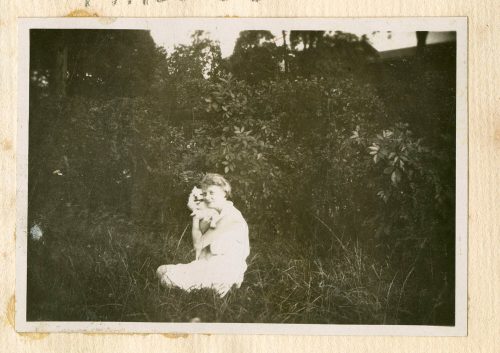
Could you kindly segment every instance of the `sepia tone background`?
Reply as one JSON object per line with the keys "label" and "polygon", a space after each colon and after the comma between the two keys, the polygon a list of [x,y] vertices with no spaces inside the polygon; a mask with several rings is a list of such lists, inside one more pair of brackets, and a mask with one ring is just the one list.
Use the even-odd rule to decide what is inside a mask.
{"label": "sepia tone background", "polygon": [[[85,1],[68,1],[63,6],[54,1],[23,1],[2,3],[0,28],[1,72],[1,105],[3,109],[0,131],[0,204],[0,222],[3,238],[0,247],[0,264],[3,280],[0,289],[0,343],[7,351],[30,352],[88,351],[105,352],[112,350],[129,351],[164,351],[173,352],[208,351],[248,352],[273,351],[322,351],[473,352],[498,352],[499,314],[497,292],[499,287],[498,270],[499,261],[494,252],[499,234],[498,222],[493,216],[499,212],[495,207],[500,195],[497,188],[500,145],[500,125],[495,106],[498,96],[496,84],[498,78],[496,44],[494,40],[498,35],[498,19],[494,1],[483,1],[470,4],[463,0],[436,5],[430,1],[422,1],[415,5],[408,1],[402,3],[394,1],[281,1],[261,0],[257,2],[249,0],[206,1],[192,0],[162,2],[144,1],[119,1],[113,6],[111,0],[97,4],[90,0],[90,7],[84,8]],[[465,338],[340,337],[284,336],[160,335],[17,334],[13,329],[15,304],[14,293],[15,269],[15,177],[17,94],[17,17],[55,17],[70,15],[78,16],[93,15],[117,17],[166,16],[220,16],[303,17],[328,16],[335,17],[358,16],[371,17],[394,16],[469,16],[469,172],[470,176],[469,227],[469,336]]]}

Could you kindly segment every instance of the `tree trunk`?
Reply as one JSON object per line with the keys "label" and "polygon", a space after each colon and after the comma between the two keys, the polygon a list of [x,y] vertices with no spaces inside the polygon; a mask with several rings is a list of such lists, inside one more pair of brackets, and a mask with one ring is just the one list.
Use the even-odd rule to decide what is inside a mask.
{"label": "tree trunk", "polygon": [[417,56],[422,56],[424,53],[426,44],[426,40],[429,32],[427,31],[418,31],[416,32],[417,40]]}
{"label": "tree trunk", "polygon": [[63,45],[56,50],[56,57],[55,64],[53,68],[52,77],[53,90],[54,94],[60,97],[66,96],[66,90],[68,63],[67,64],[68,54],[68,49],[66,45]]}
{"label": "tree trunk", "polygon": [[284,30],[282,30],[283,40],[283,54],[284,70],[285,74],[288,74],[289,70],[288,63],[288,54],[286,38],[286,31]]}

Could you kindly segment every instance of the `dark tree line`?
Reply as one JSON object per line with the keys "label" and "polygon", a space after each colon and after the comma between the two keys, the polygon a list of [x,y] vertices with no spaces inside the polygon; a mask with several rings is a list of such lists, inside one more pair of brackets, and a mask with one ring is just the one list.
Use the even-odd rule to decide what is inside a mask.
{"label": "dark tree line", "polygon": [[[285,75],[291,77],[303,77],[332,75],[343,76],[348,73],[363,70],[367,64],[374,61],[377,57],[377,52],[369,43],[366,37],[359,38],[352,34],[340,32],[314,31],[293,31],[282,31],[281,37],[277,38],[269,31],[247,31],[241,32],[235,46],[234,52],[228,60],[227,67],[236,77],[251,82],[256,82],[270,79]],[[286,42],[288,36],[290,44]]]}
{"label": "dark tree line", "polygon": [[30,35],[30,68],[32,81],[38,82],[38,87],[48,86],[50,94],[58,96],[70,96],[79,95],[103,97],[126,96],[132,97],[144,95],[149,92],[155,70],[160,61],[164,57],[147,31],[135,30],[91,30],[77,29],[71,30],[33,29]]}
{"label": "dark tree line", "polygon": [[[242,31],[235,44],[233,53],[228,59],[222,59],[217,44],[204,36],[202,31],[195,32],[191,45],[180,45],[169,58],[163,49],[157,47],[147,31],[137,30],[90,30],[76,29],[72,30],[39,29],[31,31],[31,39],[30,70],[34,89],[46,88],[45,92],[56,96],[75,95],[106,97],[121,96],[133,97],[146,95],[161,81],[195,75],[216,76],[216,69],[223,69],[234,74],[237,78],[252,82],[272,79],[284,73],[296,76],[324,75],[356,70],[375,58],[376,53],[365,38],[358,38],[351,34],[339,32],[331,33],[323,31],[289,31],[290,43],[286,43],[287,32],[283,31],[281,38],[276,38],[270,31]],[[205,51],[212,51],[212,56],[205,56]],[[210,57],[211,63],[205,60]]]}
{"label": "dark tree line", "polygon": [[[377,60],[378,53],[370,44],[366,36],[358,37],[350,33],[321,31],[282,31],[281,37],[277,38],[268,30],[242,31],[236,41],[232,55],[226,59],[221,58],[219,44],[211,40],[201,31],[195,32],[191,45],[179,45],[173,53],[166,53],[164,49],[156,46],[148,31],[140,30],[76,30],[37,29],[31,31],[30,68],[33,93],[57,96],[72,96],[77,95],[101,97],[133,97],[167,93],[170,98],[177,95],[175,82],[191,78],[216,77],[220,70],[232,73],[237,78],[252,83],[273,79],[278,77],[343,76],[351,74],[366,75],[366,67]],[[427,32],[417,32],[418,54],[424,53]],[[173,105],[176,99],[169,98]]]}

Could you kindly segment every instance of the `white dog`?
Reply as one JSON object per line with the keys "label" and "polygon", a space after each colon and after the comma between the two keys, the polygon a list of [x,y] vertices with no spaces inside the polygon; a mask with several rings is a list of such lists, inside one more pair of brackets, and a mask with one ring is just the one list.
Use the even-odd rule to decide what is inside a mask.
{"label": "white dog", "polygon": [[[220,214],[215,209],[209,208],[204,199],[203,192],[200,188],[194,187],[190,193],[187,206],[192,211],[191,216],[197,216],[201,221],[200,227],[202,228],[202,232],[206,231],[208,228],[215,228],[218,220],[220,219]],[[208,223],[208,227],[206,226]]]}

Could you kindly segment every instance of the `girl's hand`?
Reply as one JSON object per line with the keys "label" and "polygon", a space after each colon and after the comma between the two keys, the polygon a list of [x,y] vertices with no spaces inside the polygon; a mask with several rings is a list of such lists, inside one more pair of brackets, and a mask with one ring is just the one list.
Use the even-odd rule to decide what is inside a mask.
{"label": "girl's hand", "polygon": [[202,249],[200,246],[196,246],[195,249],[195,260],[198,260],[200,257]]}
{"label": "girl's hand", "polygon": [[195,227],[199,228],[199,223],[201,220],[202,219],[195,214],[192,218],[193,227]]}

